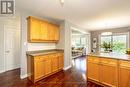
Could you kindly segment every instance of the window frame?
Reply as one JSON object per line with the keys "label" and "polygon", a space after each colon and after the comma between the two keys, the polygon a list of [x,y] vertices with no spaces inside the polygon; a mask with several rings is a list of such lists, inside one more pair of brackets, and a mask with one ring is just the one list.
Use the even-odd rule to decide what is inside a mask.
{"label": "window frame", "polygon": [[112,33],[112,35],[102,35],[100,34],[98,38],[99,38],[99,52],[104,52],[102,51],[101,50],[101,45],[100,47],[101,43],[101,37],[111,36],[111,43],[113,43],[113,36],[126,35],[126,40],[127,44],[126,42],[126,48],[129,48],[130,47],[129,42],[129,35],[130,33],[128,32],[125,32],[121,33]]}

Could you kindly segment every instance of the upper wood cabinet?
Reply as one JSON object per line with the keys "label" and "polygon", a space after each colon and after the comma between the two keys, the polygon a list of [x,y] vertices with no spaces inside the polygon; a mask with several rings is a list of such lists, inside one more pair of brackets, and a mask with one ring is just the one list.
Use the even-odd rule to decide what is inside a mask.
{"label": "upper wood cabinet", "polygon": [[28,42],[57,42],[59,39],[59,33],[60,33],[59,29],[59,25],[58,25],[51,23],[50,23],[46,21],[42,20],[29,16],[27,19],[28,21]]}

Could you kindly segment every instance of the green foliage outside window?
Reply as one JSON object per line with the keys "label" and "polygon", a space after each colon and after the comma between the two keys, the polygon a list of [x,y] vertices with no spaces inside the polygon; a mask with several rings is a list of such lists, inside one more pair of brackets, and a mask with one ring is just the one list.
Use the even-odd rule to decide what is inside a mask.
{"label": "green foliage outside window", "polygon": [[113,51],[122,53],[126,53],[126,48],[125,44],[120,42],[117,42],[113,44],[113,49],[112,47]]}

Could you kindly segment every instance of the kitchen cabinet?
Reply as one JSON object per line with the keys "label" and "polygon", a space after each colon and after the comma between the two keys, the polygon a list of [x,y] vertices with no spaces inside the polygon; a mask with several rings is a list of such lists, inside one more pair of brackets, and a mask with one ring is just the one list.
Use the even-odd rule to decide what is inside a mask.
{"label": "kitchen cabinet", "polygon": [[40,28],[41,26],[40,31],[40,35],[41,41],[47,41],[48,39],[48,23],[45,21],[41,21],[41,24]]}
{"label": "kitchen cabinet", "polygon": [[51,23],[49,23],[48,26],[48,39],[54,41],[52,40],[57,41],[59,40],[59,34],[60,30],[59,32],[59,26]]}
{"label": "kitchen cabinet", "polygon": [[55,36],[54,34],[55,37],[54,40],[58,41],[60,38],[59,34],[60,36],[59,26],[55,25],[53,25],[54,27]]}
{"label": "kitchen cabinet", "polygon": [[51,63],[52,60],[47,56],[39,56],[35,58],[34,61],[34,79],[38,79],[43,77],[44,76],[45,76],[51,73],[52,72],[51,67],[52,64]]}
{"label": "kitchen cabinet", "polygon": [[88,60],[87,64],[88,62],[87,67],[88,70],[86,70],[90,72],[87,72],[87,76],[88,75],[87,77],[90,79],[97,81],[99,81],[99,66],[100,68],[99,62],[99,58],[94,57],[90,57],[89,55]]}
{"label": "kitchen cabinet", "polygon": [[87,63],[87,77],[88,79],[103,85],[103,86],[118,87],[118,60],[114,59],[100,57],[92,56],[88,56]]}
{"label": "kitchen cabinet", "polygon": [[[45,74],[45,60],[42,59],[42,60],[38,58],[36,60],[35,58],[34,67],[34,71],[35,75],[34,73],[34,78],[37,79],[43,77]],[[46,58],[46,57],[47,56],[43,57]],[[42,66],[43,69],[41,69]],[[36,67],[37,67],[37,68],[36,69]]]}
{"label": "kitchen cabinet", "polygon": [[52,58],[52,72],[56,72],[57,71],[59,66],[59,61],[58,63],[59,59],[59,58],[57,54],[49,56]]}
{"label": "kitchen cabinet", "polygon": [[130,87],[130,81],[129,83],[130,79],[130,62],[121,60],[119,62],[119,87]]}
{"label": "kitchen cabinet", "polygon": [[100,73],[100,82],[108,86],[113,87],[118,87],[118,64],[117,60],[111,59],[101,58],[101,62]]}
{"label": "kitchen cabinet", "polygon": [[60,71],[64,66],[64,60],[63,53],[59,53],[58,55],[59,61],[58,59],[59,64],[58,62],[59,66],[58,67]]}
{"label": "kitchen cabinet", "polygon": [[28,33],[29,31],[28,35],[29,39],[28,40],[36,41],[40,40],[40,25],[41,27],[40,23],[42,23],[38,20],[34,18],[30,18],[30,20],[28,20]]}
{"label": "kitchen cabinet", "polygon": [[63,64],[64,60],[63,53],[54,53],[50,54],[37,56],[34,56],[28,55],[27,64],[28,68],[27,66],[28,75],[29,73],[28,79],[32,81],[34,83],[44,78],[57,72],[63,69],[64,63]]}
{"label": "kitchen cabinet", "polygon": [[27,19],[28,23],[28,42],[58,42],[59,40],[59,36],[60,32],[59,29],[59,25],[54,24],[47,21],[42,20],[34,17],[29,16]]}

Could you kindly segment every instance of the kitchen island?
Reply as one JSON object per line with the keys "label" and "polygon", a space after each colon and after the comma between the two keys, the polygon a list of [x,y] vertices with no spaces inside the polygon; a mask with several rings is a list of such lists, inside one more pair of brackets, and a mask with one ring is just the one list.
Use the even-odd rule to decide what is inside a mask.
{"label": "kitchen island", "polygon": [[130,82],[129,84],[130,78],[130,55],[125,54],[109,53],[92,53],[87,55],[87,79],[90,81],[94,82],[103,86],[116,87],[130,87]]}
{"label": "kitchen island", "polygon": [[45,50],[35,51],[31,51],[27,52],[27,63],[28,79],[30,80],[34,83],[40,80],[53,74],[60,71],[61,70],[63,70],[64,64],[64,51],[62,50],[56,49],[52,49],[54,50]]}

